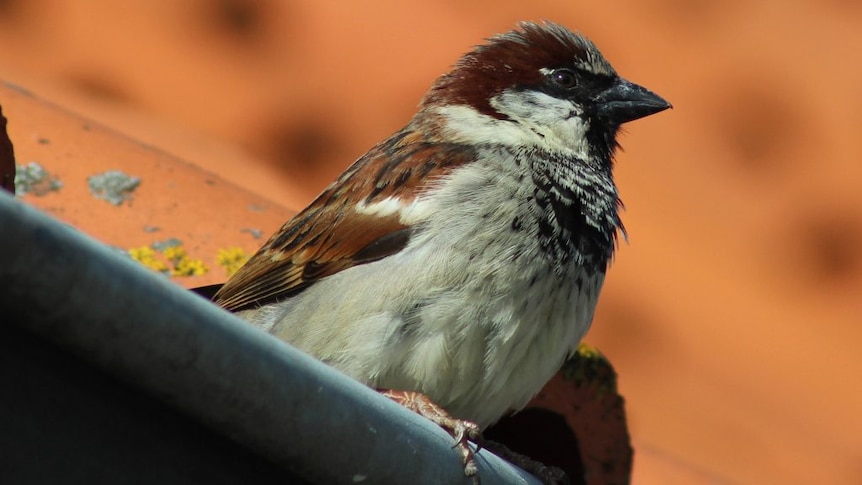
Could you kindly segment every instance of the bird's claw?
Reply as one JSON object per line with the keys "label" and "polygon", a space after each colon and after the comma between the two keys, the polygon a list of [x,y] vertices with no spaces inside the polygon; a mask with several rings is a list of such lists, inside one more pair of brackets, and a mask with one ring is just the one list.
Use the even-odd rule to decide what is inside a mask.
{"label": "bird's claw", "polygon": [[[386,397],[428,419],[448,432],[456,440],[451,448],[457,449],[462,460],[465,475],[472,478],[474,485],[480,484],[475,455],[483,446],[483,441],[481,430],[477,424],[472,422],[455,418],[435,403],[426,395],[411,391],[401,391],[382,389],[378,391]],[[476,451],[470,450],[469,441],[476,443]]]}

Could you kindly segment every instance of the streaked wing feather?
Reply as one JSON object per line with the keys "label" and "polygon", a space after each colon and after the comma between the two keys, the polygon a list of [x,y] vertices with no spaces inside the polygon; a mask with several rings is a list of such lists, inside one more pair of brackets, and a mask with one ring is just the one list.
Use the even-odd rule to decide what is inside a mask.
{"label": "streaked wing feather", "polygon": [[378,260],[401,251],[409,241],[411,229],[401,221],[398,211],[387,214],[366,214],[355,211],[359,203],[369,204],[395,196],[404,204],[410,203],[435,179],[446,174],[453,168],[474,159],[474,152],[465,146],[427,142],[408,126],[374,148],[356,162],[306,208],[286,223],[214,296],[213,301],[232,312],[268,304],[294,296],[316,281],[353,266]]}

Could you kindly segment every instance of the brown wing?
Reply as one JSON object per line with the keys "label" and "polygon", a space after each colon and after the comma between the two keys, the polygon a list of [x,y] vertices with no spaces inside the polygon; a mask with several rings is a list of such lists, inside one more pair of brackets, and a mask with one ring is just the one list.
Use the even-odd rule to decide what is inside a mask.
{"label": "brown wing", "polygon": [[235,311],[260,306],[293,296],[320,279],[353,266],[378,260],[398,252],[408,244],[411,228],[400,222],[398,212],[384,216],[357,213],[355,208],[358,203],[370,204],[396,194],[403,203],[409,203],[427,187],[428,182],[447,173],[452,169],[474,158],[474,152],[468,147],[451,144],[442,144],[425,141],[409,126],[375,147],[356,162],[306,208],[286,223],[221,289],[212,300],[228,310]]}

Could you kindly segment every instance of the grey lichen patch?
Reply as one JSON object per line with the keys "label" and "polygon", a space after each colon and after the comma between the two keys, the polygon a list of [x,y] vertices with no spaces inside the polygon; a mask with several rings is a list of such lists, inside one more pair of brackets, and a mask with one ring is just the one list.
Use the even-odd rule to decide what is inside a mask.
{"label": "grey lichen patch", "polygon": [[182,241],[177,238],[170,238],[160,241],[156,241],[151,244],[152,248],[158,251],[164,251],[169,248],[182,246]]}
{"label": "grey lichen patch", "polygon": [[260,229],[252,228],[244,228],[239,232],[247,233],[251,235],[254,239],[259,239],[261,238],[263,234],[261,230]]}
{"label": "grey lichen patch", "polygon": [[110,170],[100,174],[98,174],[88,177],[88,184],[91,192],[94,197],[102,199],[116,206],[122,205],[124,202],[132,199],[132,192],[140,185],[141,181],[138,177],[131,176],[116,170]]}
{"label": "grey lichen patch", "polygon": [[61,181],[55,176],[50,174],[46,169],[36,162],[30,162],[25,165],[16,165],[15,184],[15,191],[16,195],[32,194],[38,196],[43,196],[51,192],[59,190],[63,185]]}

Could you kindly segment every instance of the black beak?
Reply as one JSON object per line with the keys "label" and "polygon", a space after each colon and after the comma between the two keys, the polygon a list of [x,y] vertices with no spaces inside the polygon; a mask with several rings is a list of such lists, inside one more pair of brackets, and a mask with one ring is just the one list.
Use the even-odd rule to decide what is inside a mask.
{"label": "black beak", "polygon": [[669,103],[654,93],[640,86],[620,78],[611,87],[603,91],[595,98],[597,113],[599,118],[618,125],[657,113],[671,107]]}

